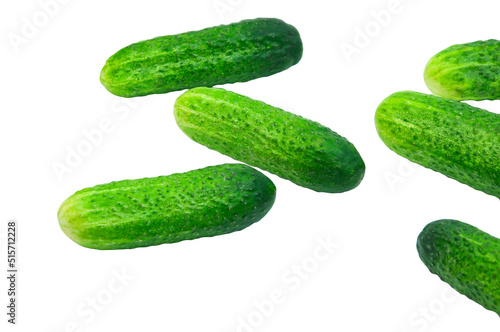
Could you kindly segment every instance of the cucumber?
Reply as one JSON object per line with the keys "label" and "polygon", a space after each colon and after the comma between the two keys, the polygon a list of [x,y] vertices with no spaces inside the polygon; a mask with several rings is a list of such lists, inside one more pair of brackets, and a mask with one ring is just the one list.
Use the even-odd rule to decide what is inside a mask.
{"label": "cucumber", "polygon": [[296,184],[316,191],[335,193],[342,192],[355,188],[361,181],[364,175],[365,165],[356,148],[346,139],[323,125],[253,99],[223,89],[202,87],[189,90],[177,99],[174,106],[174,114],[178,125],[185,134],[195,141],[230,157],[275,174]]}
{"label": "cucumber", "polygon": [[282,71],[298,63],[302,56],[302,41],[296,28],[276,18],[256,18],[227,25],[223,25],[180,34],[160,37],[135,43],[120,50],[109,58],[101,71],[100,80],[107,90],[116,95],[124,97],[132,97],[163,93],[201,86],[210,86],[229,83],[249,81],[260,77],[269,76]]}
{"label": "cucumber", "polygon": [[376,112],[375,121],[376,128],[381,139],[389,148],[407,159],[445,175],[478,190],[500,198],[500,115],[456,101],[410,91],[396,92],[384,100],[379,106]]}
{"label": "cucumber", "polygon": [[427,225],[420,234],[417,241],[417,248],[420,258],[432,273],[437,275],[456,290],[484,307],[500,315],[500,240],[468,224],[455,220],[438,220]]}
{"label": "cucumber", "polygon": [[244,229],[264,217],[274,203],[276,189],[271,180],[257,170],[243,164],[225,164],[167,176],[113,182],[84,189],[77,192],[63,202],[58,212],[60,227],[67,236],[75,242],[85,247],[96,249],[126,249],[156,245],[224,234]]}
{"label": "cucumber", "polygon": [[496,40],[488,40],[464,44],[454,45],[440,52],[431,58],[426,67],[424,73],[424,79],[429,89],[436,95],[456,100],[487,100],[500,99],[500,41]]}

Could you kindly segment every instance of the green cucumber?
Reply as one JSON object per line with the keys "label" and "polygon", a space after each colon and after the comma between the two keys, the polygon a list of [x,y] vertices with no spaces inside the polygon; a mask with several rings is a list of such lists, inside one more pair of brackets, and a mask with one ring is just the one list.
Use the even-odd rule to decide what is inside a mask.
{"label": "green cucumber", "polygon": [[445,282],[449,284],[456,290],[484,307],[500,315],[500,240],[468,224],[454,220],[438,220],[427,225],[420,234],[417,241],[417,248],[420,258],[432,273],[437,275]]}
{"label": "green cucumber", "polygon": [[424,78],[427,85],[431,92],[439,96],[456,100],[487,100],[500,99],[500,40],[488,40],[464,44],[454,45],[440,52],[431,58],[426,67],[424,73]]}
{"label": "green cucumber", "polygon": [[381,139],[389,148],[407,159],[445,175],[478,190],[500,198],[500,115],[456,101],[410,91],[396,92],[384,100],[379,106],[376,112],[375,119],[376,128]]}
{"label": "green cucumber", "polygon": [[264,175],[251,167],[241,164],[225,164],[167,176],[134,180],[127,180],[100,185],[78,191],[63,202],[58,212],[60,226],[65,234],[75,242],[85,247],[97,249],[125,249],[148,246],[219,235],[241,230],[262,219],[274,204],[276,190],[274,184]]}
{"label": "green cucumber", "polygon": [[323,125],[253,99],[219,88],[206,88],[202,87],[189,90],[180,96],[175,102],[174,113],[177,123],[183,132],[193,140],[210,148],[238,160],[271,172],[296,184],[316,191],[335,193],[342,192],[355,188],[361,181],[364,175],[365,165],[356,148],[346,139]]}
{"label": "green cucumber", "polygon": [[201,86],[210,86],[229,83],[249,81],[260,77],[269,76],[282,71],[298,63],[302,56],[302,42],[298,31],[292,26],[276,18],[256,18],[227,25],[223,25],[185,33],[160,37],[143,41],[127,46],[110,57],[101,71],[100,79],[103,85],[113,94],[124,97],[132,97],[163,93]]}

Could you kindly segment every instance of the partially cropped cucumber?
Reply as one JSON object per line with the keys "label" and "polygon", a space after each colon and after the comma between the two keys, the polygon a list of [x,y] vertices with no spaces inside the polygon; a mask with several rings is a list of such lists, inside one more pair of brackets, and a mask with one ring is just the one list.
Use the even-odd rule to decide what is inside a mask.
{"label": "partially cropped cucumber", "polygon": [[429,89],[436,95],[456,100],[485,100],[500,99],[500,40],[488,40],[464,44],[454,45],[440,52],[431,58],[425,69],[424,76],[425,81]]}
{"label": "partially cropped cucumber", "polygon": [[280,72],[298,63],[302,56],[302,42],[298,31],[292,26],[276,18],[256,18],[227,25],[223,25],[175,35],[165,36],[143,41],[127,46],[110,57],[101,72],[100,81],[113,94],[124,97],[131,97],[162,93],[196,87],[248,81]]}
{"label": "partially cropped cucumber", "polygon": [[241,230],[260,220],[270,209],[274,203],[276,190],[274,184],[264,175],[251,167],[240,164],[225,164],[167,176],[114,182],[80,190],[63,202],[58,213],[59,223],[65,234],[75,242],[85,247],[97,249],[123,249],[148,246],[219,235]]}
{"label": "partially cropped cucumber", "polygon": [[454,289],[480,304],[487,309],[495,312],[500,316],[500,240],[472,226],[456,220],[438,220],[427,225],[418,237],[417,248],[421,259],[433,274],[437,274],[441,279],[451,285]]}
{"label": "partially cropped cucumber", "polygon": [[323,125],[253,99],[220,88],[196,88],[187,91],[177,99],[174,108],[174,114],[178,125],[185,134],[195,141],[235,159],[263,169],[302,186],[316,191],[333,193],[342,192],[355,188],[361,181],[364,175],[365,165],[356,148],[346,139]]}
{"label": "partially cropped cucumber", "polygon": [[500,115],[456,101],[410,91],[396,92],[384,100],[379,106],[376,112],[375,119],[376,128],[381,139],[389,148],[407,159],[434,170],[483,192],[500,198]]}

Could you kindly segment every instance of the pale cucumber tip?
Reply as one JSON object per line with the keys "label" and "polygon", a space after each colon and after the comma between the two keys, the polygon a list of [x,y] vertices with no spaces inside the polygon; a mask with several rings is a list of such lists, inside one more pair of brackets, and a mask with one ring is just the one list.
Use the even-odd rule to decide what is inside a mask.
{"label": "pale cucumber tip", "polygon": [[109,79],[107,75],[107,65],[105,65],[101,70],[99,79],[101,84],[105,87],[107,91],[115,95],[117,95],[109,82]]}
{"label": "pale cucumber tip", "polygon": [[430,59],[426,65],[424,71],[424,76],[423,74],[424,81],[427,87],[432,94],[439,97],[460,101],[467,100],[466,96],[463,96],[458,92],[454,89],[453,84],[445,84],[439,77],[443,74],[439,69],[435,63],[435,61],[439,61],[436,58],[439,54]]}
{"label": "pale cucumber tip", "polygon": [[71,240],[80,246],[88,248],[93,248],[90,246],[86,245],[85,240],[82,240],[75,231],[76,224],[79,224],[78,219],[82,219],[74,213],[75,208],[73,202],[73,196],[70,196],[62,203],[58,210],[57,215],[59,225],[63,233]]}
{"label": "pale cucumber tip", "polygon": [[108,63],[106,63],[102,70],[101,70],[99,79],[101,84],[105,87],[107,91],[113,94],[113,95],[125,98],[130,98],[138,96],[132,93],[131,93],[127,87],[123,85],[113,84],[113,78],[110,76]]}

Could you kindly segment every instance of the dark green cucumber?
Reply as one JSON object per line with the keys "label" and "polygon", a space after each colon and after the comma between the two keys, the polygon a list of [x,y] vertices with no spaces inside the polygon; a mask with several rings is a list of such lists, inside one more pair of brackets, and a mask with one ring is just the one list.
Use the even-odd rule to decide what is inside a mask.
{"label": "dark green cucumber", "polygon": [[346,139],[323,125],[253,99],[223,89],[211,88],[196,88],[187,91],[177,99],[174,108],[174,113],[177,123],[183,132],[193,140],[210,148],[238,160],[271,172],[296,184],[316,191],[333,193],[342,192],[355,188],[361,181],[364,175],[365,165],[356,148]]}
{"label": "dark green cucumber", "polygon": [[429,89],[436,95],[456,100],[487,100],[500,99],[500,40],[488,40],[464,44],[454,45],[440,52],[431,58],[425,69],[424,76],[425,81]]}
{"label": "dark green cucumber", "polygon": [[456,290],[487,309],[495,312],[500,316],[500,240],[468,224],[454,220],[438,220],[427,225],[420,234],[417,241],[417,248],[420,258],[432,273],[437,275],[445,282],[449,284]]}
{"label": "dark green cucumber", "polygon": [[97,249],[124,249],[148,246],[219,235],[241,230],[262,219],[274,204],[276,190],[274,184],[264,175],[251,167],[241,164],[224,164],[167,176],[114,182],[80,190],[63,202],[58,212],[59,223],[65,234],[75,242],[85,247]]}
{"label": "dark green cucumber", "polygon": [[113,94],[124,97],[131,97],[162,93],[196,87],[248,81],[280,72],[298,63],[302,56],[302,43],[298,31],[292,26],[276,18],[256,18],[227,25],[223,25],[180,34],[160,37],[135,43],[122,49],[109,58],[101,72],[100,81]]}
{"label": "dark green cucumber", "polygon": [[396,92],[384,100],[379,106],[376,112],[375,119],[376,128],[381,139],[389,148],[405,158],[431,169],[486,193],[500,198],[500,115],[456,101],[410,91]]}

